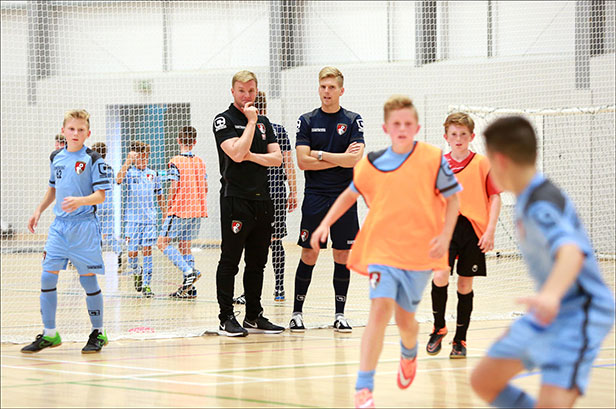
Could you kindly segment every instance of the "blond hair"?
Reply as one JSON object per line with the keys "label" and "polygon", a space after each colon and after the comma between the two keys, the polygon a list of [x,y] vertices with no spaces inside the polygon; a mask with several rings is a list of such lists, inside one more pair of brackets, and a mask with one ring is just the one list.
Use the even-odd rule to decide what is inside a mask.
{"label": "blond hair", "polygon": [[64,135],[60,133],[55,135],[55,141],[58,142],[62,143],[66,143],[66,139]]}
{"label": "blond hair", "polygon": [[132,141],[130,145],[130,151],[136,152],[142,154],[140,153],[150,154],[151,149],[149,144],[142,142],[143,141],[135,140],[137,141]]}
{"label": "blond hair", "polygon": [[247,70],[243,70],[238,72],[233,76],[232,81],[232,88],[236,82],[240,82],[244,83],[249,81],[254,80],[257,87],[258,83],[256,75],[252,72]]}
{"label": "blond hair", "polygon": [[86,121],[88,125],[88,129],[90,126],[90,114],[84,109],[73,109],[75,110],[70,110],[65,112],[64,116],[63,125],[64,126],[67,120],[72,119],[81,119]]}
{"label": "blond hair", "polygon": [[418,114],[416,109],[412,101],[409,97],[402,95],[392,95],[385,103],[383,108],[384,110],[384,121],[386,122],[392,110],[393,111],[403,109],[410,109],[418,121]]}
{"label": "blond hair", "polygon": [[456,112],[449,115],[443,125],[445,129],[445,133],[447,133],[448,127],[451,125],[463,126],[467,128],[471,134],[474,132],[474,127],[475,125],[473,120],[468,114],[461,112]]}
{"label": "blond hair", "polygon": [[188,147],[192,147],[196,143],[197,135],[197,131],[194,127],[190,126],[183,126],[180,130],[178,136],[180,144]]}
{"label": "blond hair", "polygon": [[335,78],[337,81],[339,86],[342,88],[344,83],[344,77],[340,70],[334,67],[328,66],[326,66],[320,70],[318,77],[320,82],[322,79],[329,78]]}

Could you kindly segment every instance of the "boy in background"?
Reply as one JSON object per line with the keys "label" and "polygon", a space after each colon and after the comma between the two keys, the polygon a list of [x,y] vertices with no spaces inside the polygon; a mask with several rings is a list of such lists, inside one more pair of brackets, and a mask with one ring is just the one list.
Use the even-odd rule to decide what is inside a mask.
{"label": "boy in background", "polygon": [[54,138],[54,150],[56,150],[63,149],[66,145],[66,140],[65,136],[60,133],[58,134],[56,134]]}
{"label": "boy in background", "polygon": [[[183,274],[183,284],[169,297],[183,299],[196,297],[196,290],[193,285],[202,275],[195,267],[194,257],[191,250],[191,243],[198,233],[201,225],[201,218],[207,217],[207,206],[206,197],[208,189],[206,167],[202,159],[195,155],[192,151],[196,143],[197,135],[196,129],[191,126],[184,126],[179,131],[177,141],[180,148],[180,154],[172,158],[169,163],[168,178],[171,182],[166,205],[163,209],[163,216],[164,222],[157,243],[158,247]],[[178,249],[169,245],[172,238],[179,239]]]}
{"label": "boy in background", "polygon": [[[339,196],[313,235],[310,244],[316,249],[327,239],[330,226],[352,206],[361,194],[370,209],[352,247],[348,262],[349,269],[369,276],[371,305],[369,319],[362,338],[360,364],[356,386],[355,406],[359,408],[374,407],[373,394],[375,369],[382,349],[385,330],[393,312],[400,334],[401,358],[397,378],[398,388],[407,389],[415,377],[417,365],[417,337],[419,326],[414,316],[424,289],[435,269],[447,269],[447,252],[458,214],[458,201],[456,193],[461,189],[440,149],[413,139],[420,129],[417,112],[411,100],[405,96],[392,96],[384,105],[384,131],[391,137],[392,145],[386,149],[370,153],[355,166],[352,184]],[[410,193],[414,200],[408,200]]]}
{"label": "boy in background", "polygon": [[61,338],[56,328],[57,292],[56,288],[59,270],[66,269],[69,259],[79,272],[79,280],[86,293],[86,304],[92,327],[92,331],[81,353],[97,353],[109,342],[103,326],[103,297],[96,276],[105,272],[101,249],[101,235],[98,221],[95,215],[95,207],[105,200],[105,191],[112,187],[108,168],[99,154],[84,146],[85,140],[91,135],[89,113],[84,110],[72,110],[65,113],[62,130],[67,142],[66,149],[56,150],[50,155],[50,173],[49,186],[42,200],[29,220],[28,227],[30,232],[34,233],[41,215],[55,200],[54,213],[56,217],[50,227],[43,255],[41,283],[40,308],[44,329],[31,344],[20,349],[24,353],[34,353],[49,347],[53,348],[61,345]]}
{"label": "boy in background", "polygon": [[[458,297],[456,330],[449,358],[466,358],[466,338],[473,306],[473,277],[478,276],[486,276],[486,268],[485,253],[493,249],[495,229],[501,207],[500,192],[494,185],[490,177],[490,165],[488,159],[484,156],[469,150],[469,144],[474,138],[474,122],[470,116],[464,113],[456,112],[448,116],[444,124],[445,132],[444,137],[452,150],[444,156],[463,189],[458,196],[460,203],[460,212],[449,248],[449,265],[452,274],[457,258],[457,299]],[[442,339],[447,333],[445,318],[448,284],[450,273],[449,269],[434,272],[431,292],[434,327],[426,348],[428,354],[435,355],[440,352]]]}
{"label": "boy in background", "polygon": [[[118,185],[124,183],[128,192],[127,204],[125,214],[125,235],[128,245],[128,261],[133,273],[136,292],[142,292],[143,297],[153,297],[154,295],[151,289],[151,282],[153,266],[152,255],[152,246],[156,243],[157,233],[156,225],[157,219],[156,199],[161,209],[165,208],[160,179],[157,172],[147,167],[149,162],[151,149],[149,145],[140,141],[133,141],[125,162],[118,173],[117,178]],[[143,266],[138,265],[138,253],[140,248],[142,250],[143,258]]]}
{"label": "boy in background", "polygon": [[[591,368],[605,338],[612,328],[615,312],[613,295],[602,279],[598,264],[592,245],[571,201],[562,191],[536,169],[537,142],[533,126],[523,117],[507,117],[496,120],[484,132],[487,152],[492,168],[492,175],[498,187],[516,194],[515,221],[519,246],[538,291],[536,295],[518,300],[529,308],[528,313],[513,323],[503,336],[492,345],[471,375],[471,384],[476,393],[493,407],[506,408],[539,407],[572,407],[578,397],[585,393]],[[538,400],[508,382],[523,369],[530,370],[539,367],[542,377]]]}
{"label": "boy in background", "polygon": [[[103,245],[104,249],[110,247],[117,258],[117,266],[118,272],[121,272],[123,266],[121,242],[114,233],[115,221],[115,214],[113,206],[114,176],[114,172],[112,167],[108,165],[108,169],[112,180],[112,188],[106,192],[105,200],[97,209],[97,216],[100,222]],[[92,144],[91,149],[100,154],[104,161],[106,159],[107,147],[105,143],[101,142]]]}

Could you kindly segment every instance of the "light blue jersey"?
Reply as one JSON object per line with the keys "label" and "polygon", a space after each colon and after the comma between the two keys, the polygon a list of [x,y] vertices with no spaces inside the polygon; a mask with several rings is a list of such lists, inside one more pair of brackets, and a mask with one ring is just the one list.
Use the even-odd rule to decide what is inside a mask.
{"label": "light blue jersey", "polygon": [[141,169],[131,166],[128,170],[124,180],[128,193],[128,198],[125,219],[126,223],[151,224],[156,224],[157,216],[156,201],[155,203],[156,196],[162,194],[162,186],[157,172],[149,168]]}
{"label": "light blue jersey", "polygon": [[[458,182],[447,161],[443,156],[441,159],[441,165],[438,172],[436,183],[436,189],[446,198],[462,190],[462,186]],[[411,154],[414,150],[417,142],[416,141],[410,152],[401,154],[394,152],[391,146],[387,147],[384,153],[374,160],[373,165],[378,169],[384,172],[389,172],[399,168]],[[359,193],[359,192],[352,181],[350,187],[354,193]]]}
{"label": "light blue jersey", "polygon": [[581,308],[589,299],[592,307],[614,312],[614,300],[610,291],[603,281],[591,243],[571,201],[561,190],[541,174],[536,174],[528,186],[518,197],[515,209],[517,233],[519,245],[531,275],[535,281],[538,289],[542,287],[552,270],[558,249],[565,244],[574,244],[584,253],[585,259],[581,270],[575,283],[567,292],[562,300],[560,311]]}
{"label": "light blue jersey", "polygon": [[516,359],[521,361],[528,370],[539,367],[542,375],[542,383],[553,385],[566,389],[577,388],[583,395],[587,387],[591,368],[605,338],[611,329],[614,321],[614,299],[610,291],[603,281],[590,241],[569,198],[558,188],[541,174],[536,174],[523,192],[518,196],[515,211],[515,219],[519,245],[531,275],[540,290],[553,269],[557,251],[565,244],[574,244],[585,254],[585,260],[576,280],[563,297],[558,315],[549,325],[545,326],[539,324],[532,311],[515,321],[505,335],[493,344],[487,353],[489,357],[499,359]]}
{"label": "light blue jersey", "polygon": [[107,191],[111,189],[111,180],[112,176],[109,168],[102,158],[100,154],[84,146],[78,152],[70,152],[65,148],[52,152],[50,159],[50,174],[49,186],[56,189],[54,214],[59,217],[76,217],[95,213],[96,206],[81,206],[74,211],[69,213],[62,210],[63,199],[70,196],[79,197],[88,196],[98,190],[103,190]]}

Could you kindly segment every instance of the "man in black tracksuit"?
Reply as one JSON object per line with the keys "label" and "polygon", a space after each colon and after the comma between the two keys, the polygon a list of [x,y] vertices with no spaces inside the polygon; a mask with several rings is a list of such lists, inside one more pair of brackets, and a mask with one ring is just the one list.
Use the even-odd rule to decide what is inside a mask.
{"label": "man in black tracksuit", "polygon": [[[253,105],[257,94],[257,78],[251,71],[240,71],[234,75],[231,89],[234,101],[226,111],[216,116],[213,125],[218,151],[222,186],[220,198],[222,243],[221,255],[216,274],[217,296],[220,309],[218,335],[245,336],[249,333],[281,333],[285,328],[273,324],[263,316],[263,309],[260,302],[263,282],[263,273],[267,260],[272,231],[273,207],[269,194],[267,167],[281,165],[282,155],[272,126],[266,116],[260,116]],[[234,283],[241,257],[244,251],[245,269],[243,278],[246,300],[246,313],[242,327],[235,318],[233,308]]]}

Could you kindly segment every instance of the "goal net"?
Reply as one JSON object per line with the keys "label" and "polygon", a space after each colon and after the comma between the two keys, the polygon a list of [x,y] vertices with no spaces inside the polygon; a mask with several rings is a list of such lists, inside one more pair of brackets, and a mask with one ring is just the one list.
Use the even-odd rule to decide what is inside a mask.
{"label": "goal net", "polygon": [[[195,336],[217,329],[216,271],[220,255],[220,174],[212,121],[231,104],[231,77],[245,68],[257,74],[259,89],[266,92],[268,119],[284,127],[294,148],[297,117],[319,106],[317,73],[323,66],[337,66],[345,76],[342,106],[363,116],[367,152],[383,148],[390,143],[381,126],[383,102],[392,94],[408,94],[415,102],[422,127],[417,139],[445,148],[442,125],[450,110],[468,111],[478,124],[473,149],[482,152],[481,130],[494,118],[515,113],[525,115],[535,124],[541,143],[539,167],[573,198],[596,248],[607,281],[614,285],[614,71],[614,1],[551,2],[319,1],[1,1],[1,272],[1,342],[29,342],[42,328],[39,306],[42,258],[48,231],[54,218],[51,206],[45,211],[33,235],[26,226],[49,184],[51,155],[66,110],[85,109],[91,114],[91,135],[85,144],[105,143],[106,161],[117,177],[135,140],[150,145],[149,166],[153,178],[135,171],[114,189],[98,212],[104,236],[103,247],[106,274],[98,278],[104,297],[104,324],[111,339]],[[153,298],[136,290],[126,239],[130,220],[154,220],[155,236],[162,235],[162,213],[156,203],[153,213],[130,203],[131,193],[138,188],[168,196],[171,185],[168,162],[181,152],[176,139],[180,128],[193,125],[198,134],[194,152],[206,163],[208,218],[203,219],[192,245],[196,268],[204,274],[196,284],[196,299],[178,300],[168,297],[183,282],[180,270],[153,244],[151,287]],[[505,195],[495,250],[488,254],[488,278],[476,278],[474,319],[508,319],[522,312],[514,298],[534,291],[516,247],[511,217],[513,199]],[[274,301],[274,275],[271,256],[265,269],[262,301],[267,318],[287,327],[293,308],[294,279],[301,252],[298,244],[305,175],[295,165],[300,206],[287,216],[288,234],[282,240],[285,249],[284,302]],[[84,294],[74,267],[59,272],[57,327],[64,340],[84,340],[91,328]],[[334,319],[333,261],[331,249],[321,251],[303,309],[307,327],[331,326]],[[352,325],[365,325],[369,314],[368,281],[352,273],[345,314]],[[432,320],[428,290],[417,312],[420,322]],[[455,316],[455,275],[449,288],[448,320]],[[243,259],[235,283],[235,296],[242,294]],[[360,199],[360,223],[368,211]],[[243,321],[244,306],[238,304],[239,322]],[[140,250],[137,265],[146,264]]]}

